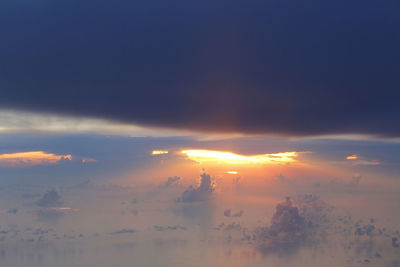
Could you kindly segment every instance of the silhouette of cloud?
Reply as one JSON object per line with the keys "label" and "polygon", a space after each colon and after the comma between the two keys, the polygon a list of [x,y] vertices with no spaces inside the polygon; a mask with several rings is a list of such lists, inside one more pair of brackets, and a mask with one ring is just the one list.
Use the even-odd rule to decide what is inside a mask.
{"label": "silhouette of cloud", "polygon": [[7,213],[12,214],[16,214],[18,212],[18,208],[12,208],[8,210]]}
{"label": "silhouette of cloud", "polygon": [[162,231],[175,230],[186,230],[188,229],[184,226],[179,225],[167,226],[154,225],[154,229],[158,231]]}
{"label": "silhouette of cloud", "polygon": [[61,197],[57,191],[53,189],[48,191],[43,195],[41,199],[38,200],[36,204],[41,207],[54,207],[62,205],[63,201],[62,202]]}
{"label": "silhouette of cloud", "polygon": [[182,193],[182,195],[178,198],[178,202],[196,202],[205,200],[205,199],[211,195],[214,190],[213,183],[210,175],[205,173],[204,173],[200,175],[201,177],[201,181],[199,187],[195,188],[191,186],[186,190]]}
{"label": "silhouette of cloud", "polygon": [[130,228],[128,229],[121,229],[114,232],[111,234],[127,234],[136,233],[136,230],[134,229],[130,229]]}
{"label": "silhouette of cloud", "polygon": [[245,213],[243,212],[245,211],[241,210],[235,213],[231,213],[233,212],[229,209],[224,211],[224,216],[229,217],[240,217]]}

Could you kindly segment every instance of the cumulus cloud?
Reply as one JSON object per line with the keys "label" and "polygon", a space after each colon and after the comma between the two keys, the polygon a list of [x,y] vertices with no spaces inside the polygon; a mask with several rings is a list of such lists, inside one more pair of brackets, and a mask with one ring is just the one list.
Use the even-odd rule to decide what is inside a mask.
{"label": "cumulus cloud", "polygon": [[229,217],[241,217],[244,213],[244,211],[243,210],[237,211],[239,212],[232,213],[231,209],[226,210],[224,212],[224,216]]}
{"label": "cumulus cloud", "polygon": [[280,203],[276,206],[276,210],[272,217],[270,227],[261,227],[256,230],[256,238],[258,247],[265,253],[272,252],[278,252],[285,253],[296,249],[306,242],[313,241],[310,237],[312,232],[318,225],[311,218],[307,218],[299,209],[299,207],[295,206],[290,198],[286,198],[285,202]]}
{"label": "cumulus cloud", "polygon": [[212,181],[211,176],[208,174],[204,173],[200,175],[201,177],[200,183],[199,187],[195,188],[191,186],[183,192],[181,196],[178,198],[178,202],[196,202],[205,200],[205,199],[211,195],[214,190],[214,185]]}
{"label": "cumulus cloud", "polygon": [[[264,255],[274,254],[285,258],[295,255],[302,249],[309,249],[309,251],[318,251],[321,255],[335,247],[335,253],[343,253],[348,256],[346,263],[372,263],[378,266],[392,266],[391,263],[399,260],[398,256],[400,246],[399,241],[400,235],[399,231],[391,230],[385,227],[379,227],[373,217],[364,223],[360,220],[355,220],[349,215],[338,215],[335,208],[327,204],[315,195],[306,195],[298,197],[287,198],[282,202],[277,204],[269,225],[249,229],[238,223],[227,224],[223,223],[212,229],[223,230],[226,236],[226,240],[230,242],[235,239],[252,244]],[[229,217],[231,210],[225,210],[224,215]]]}
{"label": "cumulus cloud", "polygon": [[54,207],[59,206],[63,204],[63,202],[60,195],[59,194],[55,189],[47,191],[44,195],[43,195],[41,199],[38,200],[36,204],[41,207]]}

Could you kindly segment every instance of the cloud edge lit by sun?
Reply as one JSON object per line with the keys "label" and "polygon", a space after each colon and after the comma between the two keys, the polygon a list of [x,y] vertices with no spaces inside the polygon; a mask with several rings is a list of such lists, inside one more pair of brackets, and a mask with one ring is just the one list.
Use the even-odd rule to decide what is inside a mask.
{"label": "cloud edge lit by sun", "polygon": [[297,162],[297,159],[299,152],[294,151],[265,154],[247,155],[243,155],[227,151],[223,151],[202,149],[184,149],[179,152],[187,157],[187,158],[199,163],[211,163],[234,164],[279,164],[292,163]]}

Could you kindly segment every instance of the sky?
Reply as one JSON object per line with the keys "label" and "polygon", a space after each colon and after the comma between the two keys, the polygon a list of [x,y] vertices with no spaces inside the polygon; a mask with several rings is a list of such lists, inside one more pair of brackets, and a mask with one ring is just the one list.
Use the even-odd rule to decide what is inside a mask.
{"label": "sky", "polygon": [[399,72],[400,20],[397,1],[282,1],[170,1],[150,0],[146,2],[90,0],[2,0],[0,7],[0,266],[31,266],[244,266],[400,266],[400,181]]}

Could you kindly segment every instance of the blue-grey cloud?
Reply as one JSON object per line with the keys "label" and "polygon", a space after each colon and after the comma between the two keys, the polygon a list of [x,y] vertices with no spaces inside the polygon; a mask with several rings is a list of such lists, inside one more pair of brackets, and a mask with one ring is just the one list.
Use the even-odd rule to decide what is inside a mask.
{"label": "blue-grey cloud", "polygon": [[162,231],[175,230],[187,230],[187,227],[179,225],[166,226],[154,225],[154,229],[158,231]]}
{"label": "blue-grey cloud", "polygon": [[194,202],[203,201],[207,199],[211,194],[214,191],[213,182],[210,175],[205,173],[204,173],[200,175],[201,177],[200,185],[196,188],[195,187],[191,186],[183,192],[181,196],[178,198],[178,202]]}
{"label": "blue-grey cloud", "polygon": [[60,195],[59,195],[58,191],[57,191],[53,189],[48,191],[38,200],[36,204],[41,207],[56,207],[62,205],[63,202]]}
{"label": "blue-grey cloud", "polygon": [[0,68],[1,108],[21,109],[114,119],[141,124],[207,131],[263,133],[281,133],[291,135],[304,135],[346,133],[361,133],[400,136],[399,120],[400,110],[398,103],[400,80],[398,70],[400,38],[399,28],[398,1],[390,0],[380,3],[371,0],[363,1],[281,1],[175,1],[173,5],[169,1],[153,0],[143,2],[119,0],[111,2],[102,0],[98,1],[61,0],[21,1],[6,0],[0,2],[0,32],[2,39],[0,46]]}
{"label": "blue-grey cloud", "polygon": [[111,234],[125,234],[136,233],[136,230],[134,229],[130,229],[130,228],[128,229],[121,229],[114,232]]}
{"label": "blue-grey cloud", "polygon": [[309,249],[323,254],[326,248],[332,250],[335,246],[335,253],[340,254],[343,250],[348,257],[347,261],[357,263],[372,263],[376,265],[391,266],[390,263],[398,261],[398,250],[400,246],[398,242],[400,235],[398,231],[377,225],[376,219],[372,218],[365,222],[353,219],[351,215],[338,215],[335,207],[328,205],[318,197],[314,195],[305,195],[297,198],[287,198],[284,202],[277,204],[269,226],[256,227],[255,229],[249,229],[236,222],[228,224],[222,223],[213,229],[225,231],[228,243],[234,238],[255,245],[261,253],[266,255],[273,254],[287,258],[296,255],[300,250]]}
{"label": "blue-grey cloud", "polygon": [[7,213],[12,214],[16,214],[18,212],[18,208],[12,208],[8,210]]}
{"label": "blue-grey cloud", "polygon": [[224,216],[229,217],[240,217],[245,213],[243,212],[245,211],[241,210],[237,212],[233,212],[233,214],[231,209],[229,209],[224,211]]}

